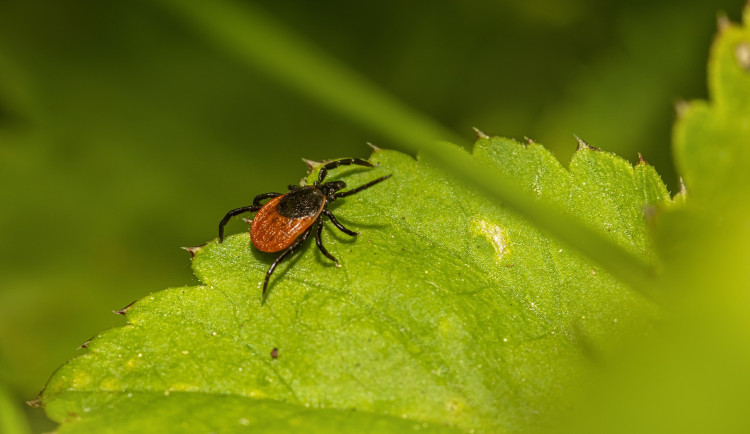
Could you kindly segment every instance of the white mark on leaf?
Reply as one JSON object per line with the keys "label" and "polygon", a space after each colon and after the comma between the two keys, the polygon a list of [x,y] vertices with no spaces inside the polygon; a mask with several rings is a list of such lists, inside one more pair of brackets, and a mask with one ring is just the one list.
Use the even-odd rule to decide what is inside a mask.
{"label": "white mark on leaf", "polygon": [[507,236],[505,230],[501,227],[488,221],[481,219],[474,219],[473,221],[475,232],[484,236],[494,247],[496,254],[496,261],[500,262],[508,250]]}
{"label": "white mark on leaf", "polygon": [[742,42],[736,46],[735,53],[736,58],[738,63],[740,67],[747,71],[750,71],[750,44],[746,42]]}

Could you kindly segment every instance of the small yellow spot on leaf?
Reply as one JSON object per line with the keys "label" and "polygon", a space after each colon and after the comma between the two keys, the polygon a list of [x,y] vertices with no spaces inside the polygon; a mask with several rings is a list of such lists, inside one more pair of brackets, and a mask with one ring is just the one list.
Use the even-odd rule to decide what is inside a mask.
{"label": "small yellow spot on leaf", "polygon": [[[267,395],[261,390],[256,389],[252,389],[247,391],[246,391],[245,395],[249,397],[256,398],[263,398]],[[306,405],[309,406],[309,404]]]}
{"label": "small yellow spot on leaf", "polygon": [[102,390],[111,391],[115,391],[120,389],[121,385],[119,381],[115,378],[113,377],[109,377],[101,381],[99,388]]}
{"label": "small yellow spot on leaf", "polygon": [[72,379],[71,383],[73,387],[77,389],[80,388],[85,388],[90,385],[92,378],[88,373],[83,371],[79,371]]}
{"label": "small yellow spot on leaf", "polygon": [[465,406],[462,402],[458,401],[448,401],[446,404],[446,410],[451,413],[455,415],[461,413],[463,410]]}
{"label": "small yellow spot on leaf", "polygon": [[177,382],[179,383],[173,383],[170,385],[168,390],[177,391],[182,391],[195,392],[200,391],[200,387],[197,385],[189,383],[183,383]]}
{"label": "small yellow spot on leaf", "polygon": [[129,368],[134,368],[140,364],[140,362],[137,357],[131,357],[125,364],[125,366]]}

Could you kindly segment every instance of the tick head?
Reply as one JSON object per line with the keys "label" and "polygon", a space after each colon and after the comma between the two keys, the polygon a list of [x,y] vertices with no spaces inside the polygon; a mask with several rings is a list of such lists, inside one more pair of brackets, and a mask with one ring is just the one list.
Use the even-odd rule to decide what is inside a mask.
{"label": "tick head", "polygon": [[343,181],[340,180],[328,182],[324,184],[319,187],[322,193],[326,196],[329,201],[335,200],[335,193],[343,189],[348,185]]}

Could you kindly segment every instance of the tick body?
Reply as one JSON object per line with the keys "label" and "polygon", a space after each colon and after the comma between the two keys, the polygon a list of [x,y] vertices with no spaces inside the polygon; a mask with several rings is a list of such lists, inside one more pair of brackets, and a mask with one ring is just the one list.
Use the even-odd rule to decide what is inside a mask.
{"label": "tick body", "polygon": [[[341,192],[347,186],[344,181],[323,182],[328,171],[343,165],[358,165],[368,167],[375,167],[366,160],[356,159],[343,159],[330,162],[321,167],[317,181],[310,185],[302,186],[289,186],[288,193],[266,193],[256,196],[251,205],[229,211],[219,223],[219,242],[223,241],[224,227],[233,216],[249,212],[258,212],[250,224],[251,241],[258,250],[269,253],[282,252],[270,266],[264,279],[262,297],[265,296],[270,277],[278,264],[308,238],[315,224],[317,246],[324,255],[340,267],[338,260],[326,250],[321,239],[323,215],[327,217],[338,229],[350,236],[356,236],[357,233],[344,227],[327,208],[328,204],[336,200],[359,192],[388,179],[391,175],[381,177],[353,189]],[[264,204],[260,203],[267,199],[272,199]]]}
{"label": "tick body", "polygon": [[326,204],[326,198],[319,189],[313,186],[306,186],[281,196],[274,198],[265,204],[257,213],[251,224],[251,239],[254,246],[264,252],[277,252],[287,248],[301,235],[312,226],[319,217]]}

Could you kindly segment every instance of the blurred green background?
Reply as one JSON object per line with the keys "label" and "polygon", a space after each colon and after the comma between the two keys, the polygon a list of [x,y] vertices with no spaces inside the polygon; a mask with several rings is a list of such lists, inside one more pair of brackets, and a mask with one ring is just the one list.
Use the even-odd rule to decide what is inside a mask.
{"label": "blurred green background", "polygon": [[[0,1],[0,327],[0,398],[5,394],[28,417],[34,433],[53,428],[40,410],[25,408],[55,368],[76,354],[76,347],[101,330],[124,323],[111,312],[148,293],[172,286],[195,283],[188,255],[177,247],[202,244],[216,236],[217,222],[228,209],[247,204],[255,193],[282,190],[305,174],[300,157],[315,159],[368,155],[367,140],[383,147],[395,147],[380,132],[369,130],[289,89],[285,84],[225,54],[159,2],[36,1]],[[719,10],[738,20],[744,0],[661,1],[532,0],[528,1],[370,2],[262,0],[257,5],[406,104],[450,128],[471,145],[475,126],[489,133],[522,139],[525,135],[547,145],[565,163],[576,146],[573,134],[635,162],[639,151],[659,171],[674,192],[678,186],[669,150],[674,101],[684,98],[705,98],[705,65]],[[228,232],[244,230],[243,223],[234,222]]]}

